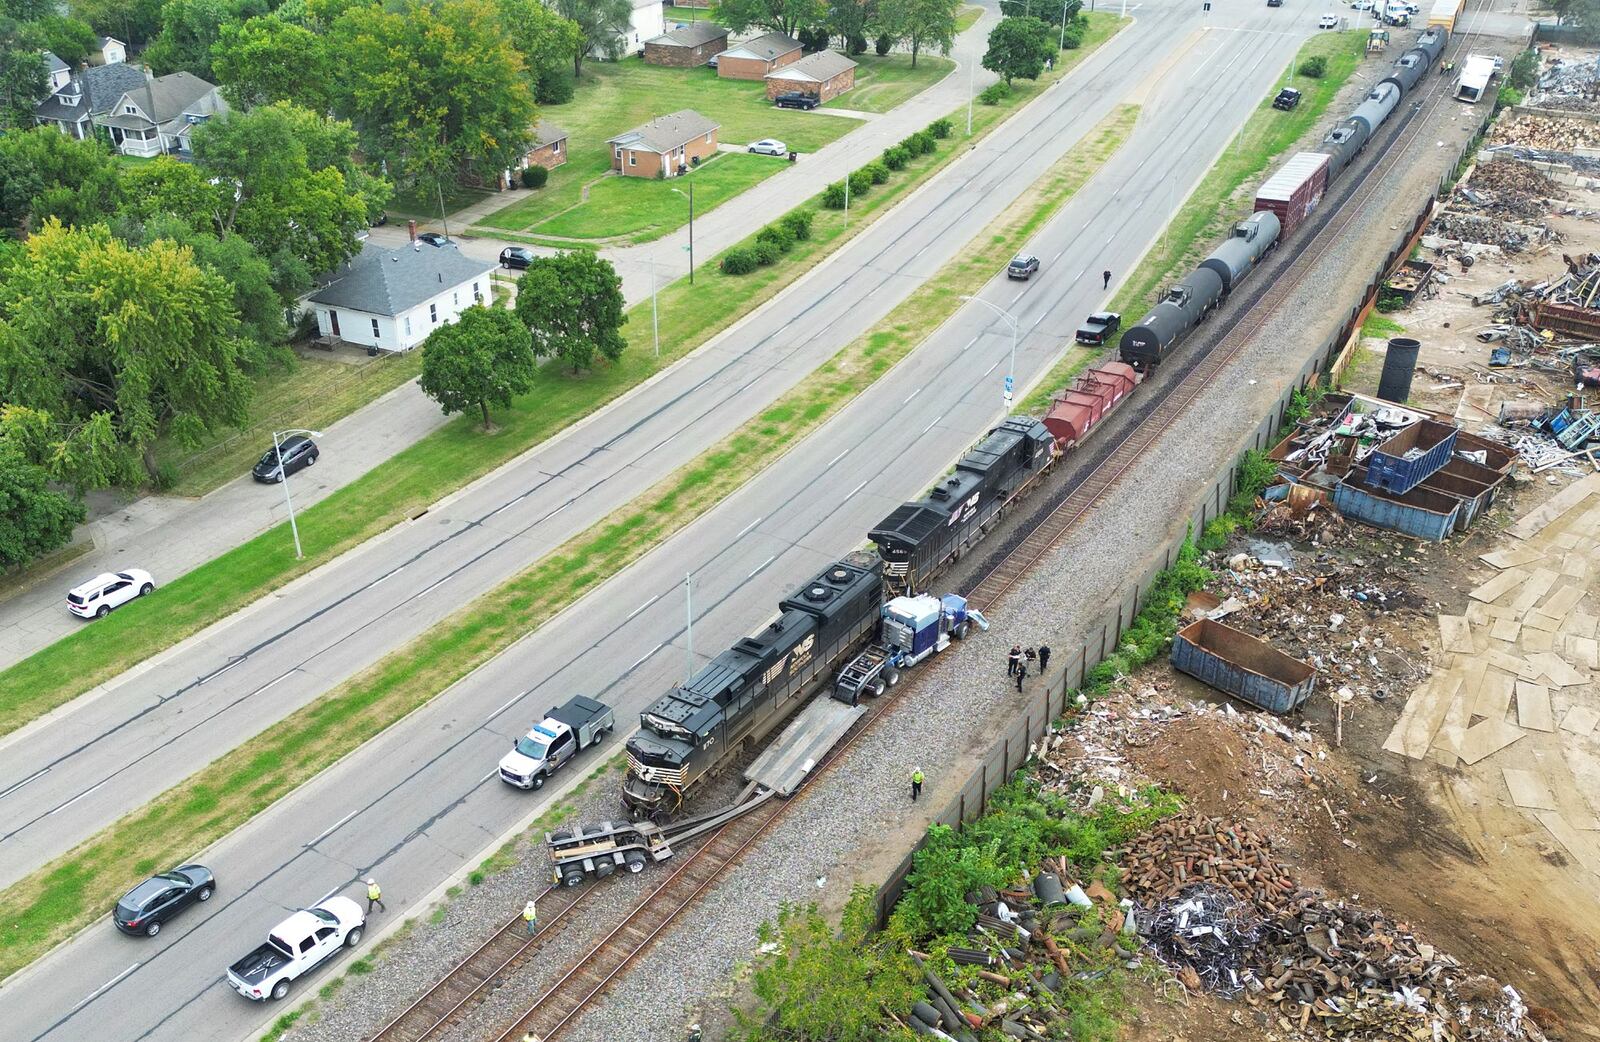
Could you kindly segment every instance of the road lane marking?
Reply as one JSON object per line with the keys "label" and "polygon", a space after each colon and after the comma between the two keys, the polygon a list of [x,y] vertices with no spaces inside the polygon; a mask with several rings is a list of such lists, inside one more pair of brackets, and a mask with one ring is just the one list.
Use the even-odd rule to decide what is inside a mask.
{"label": "road lane marking", "polygon": [[994,371],[994,369],[998,367],[999,359],[998,358],[985,373],[981,375],[985,376]]}
{"label": "road lane marking", "polygon": [[625,622],[630,620],[658,601],[664,595],[658,594],[648,601],[638,607],[625,618]]}
{"label": "road lane marking", "polygon": [[[735,540],[739,539],[757,525],[763,518],[759,518],[753,521],[742,529],[735,535]],[[839,454],[842,457],[844,453]],[[835,462],[836,460],[841,457],[836,457]],[[833,465],[830,462],[829,466]]]}
{"label": "road lane marking", "polygon": [[307,847],[313,847],[322,840],[326,838],[344,824],[353,818],[360,811],[352,811],[329,827],[307,844]]}
{"label": "road lane marking", "polygon": [[451,576],[447,575],[434,583],[413,597],[412,600],[419,600],[447,581]]}
{"label": "road lane marking", "polygon": [[507,701],[490,714],[486,719],[486,724],[492,720],[529,693],[525,691],[514,696]]}
{"label": "road lane marking", "polygon": [[199,681],[199,685],[203,685],[220,676],[240,664],[244,660],[241,656],[223,667],[207,675]]}
{"label": "road lane marking", "polygon": [[10,795],[32,781],[50,772],[52,767],[44,767],[37,771],[33,774],[14,784],[0,793],[0,800]]}
{"label": "road lane marking", "polygon": [[90,795],[106,784],[110,780],[108,779],[79,794],[68,801],[51,810],[47,816],[52,816],[66,809],[80,800]]}
{"label": "road lane marking", "polygon": [[958,353],[963,353],[968,349],[978,342],[982,334],[979,334],[962,347]]}
{"label": "road lane marking", "polygon": [[754,569],[746,578],[752,578],[761,571],[774,560],[776,555],[770,556]]}
{"label": "road lane marking", "polygon": [[627,672],[630,672],[639,666],[663,647],[665,646],[665,641],[657,645],[638,659],[629,667]]}
{"label": "road lane marking", "polygon": [[298,671],[298,667],[287,671],[250,694],[254,695],[262,693],[289,677]]}
{"label": "road lane marking", "polygon": [[851,451],[848,448],[830,460],[825,469],[829,469]]}
{"label": "road lane marking", "polygon": [[865,480],[859,484],[846,495],[847,500],[851,498],[863,488],[869,482]]}
{"label": "road lane marking", "polygon": [[942,414],[933,420],[925,427],[921,433],[925,434],[943,418],[943,414]]}
{"label": "road lane marking", "polygon": [[921,388],[919,388],[912,392],[910,396],[907,397],[902,404],[907,404],[917,396],[920,392]]}
{"label": "road lane marking", "polygon": [[136,962],[76,1004],[72,1009],[75,1011],[90,1003],[136,970],[142,963]]}

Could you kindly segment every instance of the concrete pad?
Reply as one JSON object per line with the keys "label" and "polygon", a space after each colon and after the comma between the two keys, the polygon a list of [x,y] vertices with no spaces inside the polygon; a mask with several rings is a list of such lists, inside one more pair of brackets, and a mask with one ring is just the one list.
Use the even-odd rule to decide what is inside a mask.
{"label": "concrete pad", "polygon": [[1383,746],[1384,750],[1420,760],[1426,755],[1434,737],[1461,688],[1464,677],[1459,673],[1453,671],[1445,674],[1435,674],[1411,696]]}
{"label": "concrete pad", "polygon": [[1551,545],[1564,550],[1575,550],[1579,541],[1579,537],[1576,533],[1568,532],[1564,532],[1550,539]]}
{"label": "concrete pad", "polygon": [[1507,569],[1541,560],[1545,557],[1545,553],[1525,545],[1519,545],[1509,548],[1479,555],[1479,559],[1498,569]]}
{"label": "concrete pad", "polygon": [[1472,641],[1471,627],[1465,616],[1439,615],[1438,621],[1441,637],[1442,646],[1446,651],[1470,655],[1476,651]]}
{"label": "concrete pad", "polygon": [[1504,618],[1520,621],[1519,615],[1508,605],[1486,603],[1481,606],[1488,618]]}
{"label": "concrete pad", "polygon": [[1520,618],[1532,609],[1549,591],[1558,577],[1556,571],[1540,568],[1533,571],[1510,605]]}
{"label": "concrete pad", "polygon": [[1600,873],[1600,852],[1593,837],[1573,827],[1561,814],[1554,811],[1536,811],[1535,816],[1568,852],[1575,859],[1590,871]]}
{"label": "concrete pad", "polygon": [[1542,671],[1520,657],[1497,650],[1492,650],[1485,653],[1483,657],[1488,663],[1508,673],[1512,673],[1524,680],[1533,681],[1538,680],[1541,675]]}
{"label": "concrete pad", "polygon": [[1581,611],[1575,611],[1563,620],[1559,631],[1571,636],[1595,639],[1600,631],[1600,619]]}
{"label": "concrete pad", "polygon": [[1487,610],[1489,606],[1479,601],[1469,601],[1464,611],[1463,617],[1473,626],[1486,626],[1494,616],[1490,615]]}
{"label": "concrete pad", "polygon": [[1527,809],[1548,810],[1557,810],[1557,803],[1546,780],[1536,772],[1518,769],[1504,768],[1502,773],[1513,802],[1519,807]]}
{"label": "concrete pad", "polygon": [[1498,720],[1484,720],[1469,728],[1462,743],[1461,758],[1469,765],[1475,764],[1524,737],[1524,733],[1520,728]]}
{"label": "concrete pad", "polygon": [[1600,723],[1600,712],[1587,706],[1575,706],[1568,710],[1560,724],[1560,730],[1581,736],[1587,736],[1595,730],[1596,725]]}
{"label": "concrete pad", "polygon": [[1583,554],[1576,552],[1569,552],[1562,558],[1561,567],[1561,574],[1581,581],[1586,579],[1590,572],[1590,566]]}
{"label": "concrete pad", "polygon": [[1487,582],[1469,592],[1470,598],[1488,603],[1493,602],[1512,590],[1524,584],[1530,574],[1521,568],[1511,568],[1498,574]]}
{"label": "concrete pad", "polygon": [[1522,621],[1524,627],[1528,629],[1540,630],[1549,633],[1554,633],[1559,630],[1561,620],[1552,618],[1543,614],[1538,609],[1529,613]]}
{"label": "concrete pad", "polygon": [[1571,636],[1562,636],[1560,640],[1562,651],[1562,656],[1575,665],[1592,670],[1600,670],[1600,642],[1590,638]]}
{"label": "concrete pad", "polygon": [[1581,587],[1569,585],[1557,590],[1538,605],[1536,609],[1539,613],[1559,620],[1565,618],[1585,596],[1586,591]]}
{"label": "concrete pad", "polygon": [[[1550,681],[1551,685],[1558,687],[1578,686],[1588,683],[1588,677],[1552,652],[1547,651],[1533,653],[1526,656],[1527,663]],[[1524,679],[1538,679],[1538,677],[1524,677]]]}
{"label": "concrete pad", "polygon": [[1453,699],[1428,751],[1428,758],[1445,767],[1454,768],[1459,758],[1460,747],[1471,718],[1475,697],[1463,689]]}
{"label": "concrete pad", "polygon": [[1522,632],[1518,645],[1526,652],[1553,651],[1555,635],[1548,631],[1530,628],[1525,628]]}
{"label": "concrete pad", "polygon": [[1556,729],[1548,689],[1542,685],[1523,681],[1519,681],[1516,685],[1517,716],[1519,725],[1526,729],[1552,733]]}
{"label": "concrete pad", "polygon": [[1591,474],[1565,488],[1526,515],[1508,529],[1509,534],[1515,538],[1525,540],[1539,534],[1549,525],[1586,501],[1590,495],[1600,491],[1600,474]]}
{"label": "concrete pad", "polygon": [[1512,701],[1515,682],[1514,678],[1498,671],[1488,670],[1483,675],[1477,691],[1473,712],[1473,716],[1499,721],[1504,721]]}
{"label": "concrete pad", "polygon": [[1516,643],[1521,630],[1521,623],[1508,619],[1496,619],[1489,630],[1489,636],[1494,639],[1510,643]]}

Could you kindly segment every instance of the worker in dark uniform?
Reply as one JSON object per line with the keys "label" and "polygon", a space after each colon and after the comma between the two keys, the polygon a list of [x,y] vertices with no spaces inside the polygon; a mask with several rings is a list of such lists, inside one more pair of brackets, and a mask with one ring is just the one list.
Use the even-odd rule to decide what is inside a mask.
{"label": "worker in dark uniform", "polygon": [[1105,270],[1103,273],[1103,290],[1108,288],[1112,274],[1110,270]]}
{"label": "worker in dark uniform", "polygon": [[1051,651],[1048,645],[1041,644],[1037,650],[1038,660],[1038,667],[1040,675],[1044,674],[1047,668]]}
{"label": "worker in dark uniform", "polygon": [[1018,693],[1022,693],[1023,682],[1027,675],[1027,666],[1025,662],[1019,662],[1017,670],[1015,675],[1016,679],[1016,689]]}
{"label": "worker in dark uniform", "polygon": [[1020,645],[1014,645],[1008,655],[1008,676],[1015,675],[1022,662],[1022,649]]}

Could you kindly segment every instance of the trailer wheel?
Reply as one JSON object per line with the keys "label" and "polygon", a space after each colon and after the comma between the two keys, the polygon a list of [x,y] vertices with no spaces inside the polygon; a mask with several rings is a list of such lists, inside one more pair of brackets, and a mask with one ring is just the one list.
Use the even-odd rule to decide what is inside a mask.
{"label": "trailer wheel", "polygon": [[897,669],[891,668],[886,668],[883,672],[882,676],[884,681],[888,687],[893,687],[900,681],[900,675]]}
{"label": "trailer wheel", "polygon": [[562,877],[562,883],[567,887],[577,887],[583,883],[585,877],[581,868],[576,866],[571,866],[563,870]]}
{"label": "trailer wheel", "polygon": [[646,859],[643,853],[638,851],[632,851],[625,855],[625,864],[629,873],[636,874],[642,871],[646,863]]}
{"label": "trailer wheel", "polygon": [[609,877],[614,872],[616,867],[612,861],[608,860],[602,860],[597,863],[594,870],[597,878],[602,879]]}
{"label": "trailer wheel", "polygon": [[882,678],[878,678],[871,683],[870,688],[870,693],[874,698],[883,695],[886,689],[886,683]]}

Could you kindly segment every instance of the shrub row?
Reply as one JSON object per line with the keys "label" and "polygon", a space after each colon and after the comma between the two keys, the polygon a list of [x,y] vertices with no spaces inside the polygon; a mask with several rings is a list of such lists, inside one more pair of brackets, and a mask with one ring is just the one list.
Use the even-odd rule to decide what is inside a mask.
{"label": "shrub row", "polygon": [[[880,157],[848,175],[849,196],[859,196],[869,191],[872,186],[887,183],[892,172],[904,169],[913,158],[936,152],[938,140],[947,138],[953,130],[952,120],[943,117],[884,151]],[[823,205],[830,209],[843,209],[847,198],[844,180],[827,185],[823,194]]]}
{"label": "shrub row", "polygon": [[783,216],[780,220],[761,229],[752,245],[731,249],[724,254],[720,263],[722,273],[730,275],[742,275],[774,263],[785,253],[789,252],[797,242],[811,238],[814,210],[798,209]]}

